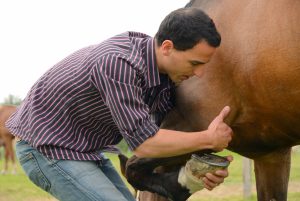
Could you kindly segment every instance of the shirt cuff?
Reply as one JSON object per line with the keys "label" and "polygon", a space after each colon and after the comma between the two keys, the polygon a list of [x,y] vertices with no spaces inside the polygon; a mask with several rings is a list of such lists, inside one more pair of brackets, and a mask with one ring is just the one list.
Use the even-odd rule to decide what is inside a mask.
{"label": "shirt cuff", "polygon": [[157,125],[149,120],[147,120],[143,125],[137,128],[134,132],[130,133],[123,133],[123,136],[128,145],[131,150],[131,151],[135,150],[138,146],[144,142],[144,141],[153,136],[158,132],[159,128]]}

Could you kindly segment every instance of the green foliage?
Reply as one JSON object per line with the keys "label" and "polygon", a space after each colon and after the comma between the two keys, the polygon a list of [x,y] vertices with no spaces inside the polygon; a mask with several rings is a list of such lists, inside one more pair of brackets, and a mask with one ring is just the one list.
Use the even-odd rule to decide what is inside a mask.
{"label": "green foliage", "polygon": [[9,94],[8,97],[4,98],[4,102],[0,103],[2,104],[15,105],[20,105],[20,104],[22,101],[22,99],[17,96]]}

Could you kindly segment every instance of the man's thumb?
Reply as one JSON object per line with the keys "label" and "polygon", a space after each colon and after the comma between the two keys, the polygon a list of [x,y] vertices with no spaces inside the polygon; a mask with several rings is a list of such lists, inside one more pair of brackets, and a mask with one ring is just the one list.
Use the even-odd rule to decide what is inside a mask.
{"label": "man's thumb", "polygon": [[222,110],[218,116],[219,116],[219,117],[222,121],[227,117],[230,112],[230,107],[229,106],[225,106]]}

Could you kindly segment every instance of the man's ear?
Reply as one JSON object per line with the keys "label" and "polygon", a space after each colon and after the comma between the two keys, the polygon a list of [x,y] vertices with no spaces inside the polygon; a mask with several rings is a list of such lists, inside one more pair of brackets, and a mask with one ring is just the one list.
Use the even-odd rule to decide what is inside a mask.
{"label": "man's ear", "polygon": [[162,43],[161,47],[163,55],[166,56],[170,55],[172,52],[174,48],[174,45],[172,41],[170,40],[164,40]]}

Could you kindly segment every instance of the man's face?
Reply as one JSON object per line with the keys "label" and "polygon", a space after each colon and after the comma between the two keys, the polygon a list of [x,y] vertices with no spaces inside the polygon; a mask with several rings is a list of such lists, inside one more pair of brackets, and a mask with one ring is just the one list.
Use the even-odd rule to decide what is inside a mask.
{"label": "man's face", "polygon": [[177,50],[173,47],[170,48],[169,53],[166,57],[164,65],[164,70],[175,84],[178,85],[183,81],[194,75],[199,77],[203,76],[205,64],[208,63],[215,52],[216,48],[211,46],[205,41],[201,41],[191,49],[186,50],[182,51]]}

